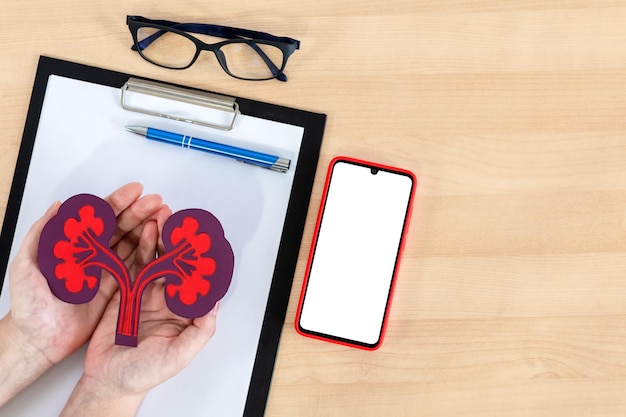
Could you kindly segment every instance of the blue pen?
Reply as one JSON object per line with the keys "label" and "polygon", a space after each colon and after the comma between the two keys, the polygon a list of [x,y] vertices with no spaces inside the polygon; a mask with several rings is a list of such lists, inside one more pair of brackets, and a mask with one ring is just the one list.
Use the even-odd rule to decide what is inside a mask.
{"label": "blue pen", "polygon": [[236,147],[209,141],[153,128],[136,126],[127,126],[125,130],[144,136],[148,139],[180,146],[184,148],[198,150],[232,158],[238,161],[247,163],[275,171],[282,172],[287,172],[290,165],[290,160],[285,158]]}

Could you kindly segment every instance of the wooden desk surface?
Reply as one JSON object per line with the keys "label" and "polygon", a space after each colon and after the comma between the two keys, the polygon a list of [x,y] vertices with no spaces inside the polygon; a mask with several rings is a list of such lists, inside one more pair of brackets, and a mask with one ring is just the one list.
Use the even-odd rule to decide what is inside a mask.
{"label": "wooden desk surface", "polygon": [[[626,412],[626,79],[626,3],[610,0],[553,1],[426,0],[288,2],[283,0],[225,2],[112,0],[102,1],[56,0],[24,0],[2,4],[0,87],[0,214],[4,213],[38,58],[41,54],[329,114],[315,188],[277,362],[266,415],[274,417],[341,416],[488,416],[501,417],[624,416]],[[293,323],[326,167],[332,157],[342,153],[407,167],[418,174],[420,184],[385,343],[378,352],[363,352],[307,339],[295,334]],[[184,72],[167,71],[148,64],[131,51],[125,14],[229,25],[261,30],[301,40],[302,46],[286,67],[290,82],[246,82],[228,78],[210,56]]]}

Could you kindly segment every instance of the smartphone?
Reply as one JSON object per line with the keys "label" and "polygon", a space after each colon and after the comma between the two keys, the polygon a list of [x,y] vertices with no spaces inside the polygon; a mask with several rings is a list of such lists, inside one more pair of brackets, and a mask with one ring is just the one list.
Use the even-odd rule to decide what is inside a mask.
{"label": "smartphone", "polygon": [[389,309],[411,212],[414,192],[417,182],[415,175],[409,171],[384,165],[346,157],[337,157],[330,162],[296,316],[296,330],[302,335],[354,347],[370,350],[376,349],[382,344]]}

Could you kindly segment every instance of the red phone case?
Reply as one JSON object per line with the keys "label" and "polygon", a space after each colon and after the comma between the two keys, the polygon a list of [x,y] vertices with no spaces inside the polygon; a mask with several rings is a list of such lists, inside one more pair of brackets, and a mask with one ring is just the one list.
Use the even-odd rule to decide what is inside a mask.
{"label": "red phone case", "polygon": [[[378,163],[342,156],[337,156],[330,162],[326,177],[325,184],[317,217],[316,224],[308,258],[306,270],[297,309],[295,324],[295,329],[300,335],[311,338],[356,348],[372,351],[378,349],[382,344],[387,327],[389,311],[391,304],[396,283],[396,277],[399,269],[404,248],[409,224],[412,213],[414,196],[417,185],[417,178],[411,171]],[[397,259],[392,279],[386,307],[383,318],[380,336],[379,340],[373,345],[368,345],[343,339],[307,331],[300,326],[300,319],[315,250],[332,175],[334,166],[338,162],[343,162],[343,161],[372,168],[403,174],[408,176],[412,179],[412,183],[405,221],[403,227]]]}

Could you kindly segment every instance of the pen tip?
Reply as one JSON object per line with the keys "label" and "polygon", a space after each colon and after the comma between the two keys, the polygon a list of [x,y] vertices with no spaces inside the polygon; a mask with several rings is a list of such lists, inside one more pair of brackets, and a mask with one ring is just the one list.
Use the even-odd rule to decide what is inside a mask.
{"label": "pen tip", "polygon": [[126,126],[125,129],[130,132],[142,135],[146,136],[147,128],[138,126]]}

